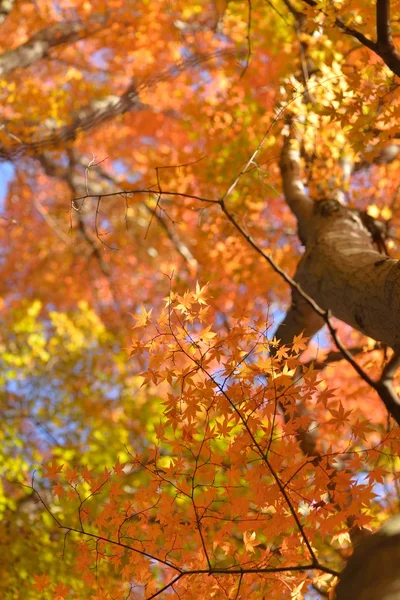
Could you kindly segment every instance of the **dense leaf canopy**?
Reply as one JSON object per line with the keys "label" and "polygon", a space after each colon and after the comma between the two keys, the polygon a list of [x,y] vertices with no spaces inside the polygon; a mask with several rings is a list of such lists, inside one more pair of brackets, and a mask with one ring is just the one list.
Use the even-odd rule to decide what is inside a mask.
{"label": "dense leaf canopy", "polygon": [[392,400],[398,389],[392,349],[333,318],[325,306],[312,308],[328,326],[311,339],[300,330],[286,340],[274,335],[290,303],[293,273],[304,250],[300,219],[290,200],[297,181],[282,183],[286,167],[282,147],[296,151],[306,192],[317,202],[334,197],[385,232],[372,239],[379,251],[398,258],[400,215],[398,146],[400,57],[393,46],[399,33],[399,0],[392,1],[392,21],[386,0],[249,0],[235,3],[224,0],[0,0],[0,241],[1,379],[0,596],[8,599],[71,598],[113,600],[150,598],[291,599],[330,597],[357,537],[368,535],[397,510],[399,499],[399,432],[395,414],[374,382],[391,377]]}

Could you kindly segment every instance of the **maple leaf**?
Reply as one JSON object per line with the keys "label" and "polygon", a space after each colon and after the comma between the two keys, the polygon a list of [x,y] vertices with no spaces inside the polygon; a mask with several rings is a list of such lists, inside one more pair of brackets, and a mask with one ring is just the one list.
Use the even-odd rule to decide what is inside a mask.
{"label": "maple leaf", "polygon": [[158,425],[154,425],[154,429],[157,439],[161,440],[164,438],[165,430],[164,426],[160,423]]}
{"label": "maple leaf", "polygon": [[110,487],[110,497],[114,499],[124,495],[124,491],[121,488],[121,482],[115,482],[117,483],[112,483]]}
{"label": "maple leaf", "polygon": [[385,478],[389,473],[388,471],[378,466],[375,466],[374,470],[368,474],[368,479],[369,477],[370,481],[378,482],[382,484],[384,483],[385,479]]}
{"label": "maple leaf", "polygon": [[201,288],[198,282],[196,282],[196,290],[194,294],[194,300],[200,304],[206,305],[207,304],[208,294],[207,295],[209,283],[202,287]]}
{"label": "maple leaf", "polygon": [[328,409],[332,416],[332,419],[329,420],[328,423],[339,426],[339,427],[347,423],[349,417],[352,412],[352,410],[345,411],[344,407],[343,407],[342,403],[339,403],[339,407],[338,409],[328,408]]}
{"label": "maple leaf", "polygon": [[361,421],[360,419],[357,419],[357,421],[351,425],[354,436],[357,438],[366,440],[366,434],[371,432],[373,430],[372,429],[368,420]]}
{"label": "maple leaf", "polygon": [[332,542],[336,541],[337,540],[341,548],[342,547],[348,547],[351,543],[351,541],[350,536],[348,532],[343,532],[332,536]]}
{"label": "maple leaf", "polygon": [[230,424],[228,420],[228,419],[225,418],[223,422],[217,422],[217,426],[218,434],[224,437],[228,436],[231,431],[232,430],[234,425]]}
{"label": "maple leaf", "polygon": [[59,498],[60,498],[65,495],[65,490],[61,483],[59,482],[56,483],[56,484],[52,486],[53,493]]}
{"label": "maple leaf", "polygon": [[142,304],[141,308],[141,312],[136,314],[132,315],[136,322],[134,326],[134,330],[136,328],[143,327],[147,327],[150,322],[153,310],[152,308],[147,311],[143,304]]}
{"label": "maple leaf", "polygon": [[304,581],[302,582],[301,582],[296,586],[294,588],[291,592],[291,598],[294,600],[302,600],[305,598],[304,597],[301,591],[305,583]]}
{"label": "maple leaf", "polygon": [[56,586],[54,589],[54,594],[55,600],[64,600],[68,595],[70,590],[70,586],[64,584],[60,581]]}
{"label": "maple leaf", "polygon": [[125,474],[125,469],[124,471],[125,466],[129,463],[126,462],[121,464],[118,457],[118,459],[113,468],[114,472],[115,473],[120,476],[121,476]]}
{"label": "maple leaf", "polygon": [[304,332],[300,333],[302,334],[296,335],[294,336],[293,341],[292,347],[294,351],[296,354],[300,352],[305,349],[306,349],[309,338],[308,337],[304,337]]}
{"label": "maple leaf", "polygon": [[[354,323],[351,252],[357,231],[345,228],[358,220],[354,211],[342,227],[345,204],[329,219],[312,198],[328,197],[335,185],[375,218],[390,219],[393,239],[399,238],[399,218],[396,147],[393,164],[380,164],[386,145],[392,146],[400,120],[394,78],[378,48],[363,50],[363,39],[376,39],[375,3],[352,2],[352,22],[363,29],[357,49],[339,25],[346,21],[346,3],[302,4],[304,63],[317,60],[317,68],[305,74],[298,67],[299,34],[262,3],[252,4],[251,32],[248,11],[239,4],[218,0],[205,7],[196,0],[163,12],[157,2],[136,3],[134,12],[124,0],[96,2],[67,0],[68,10],[42,15],[32,2],[2,2],[0,11],[2,119],[0,146],[4,167],[1,206],[1,360],[9,385],[2,428],[5,465],[14,474],[56,456],[43,470],[62,507],[47,505],[59,524],[37,503],[34,512],[38,519],[27,518],[17,490],[8,485],[0,499],[22,508],[15,535],[9,535],[8,510],[2,516],[4,545],[0,599],[17,590],[18,597],[115,598],[128,595],[132,584],[147,597],[212,598],[303,598],[316,580],[323,595],[333,594],[333,573],[342,569],[341,557],[332,552],[331,541],[349,549],[349,525],[383,522],[395,500],[393,456],[400,454],[399,429],[387,428],[387,409],[343,359],[338,366],[327,335],[320,338],[327,360],[300,367],[299,357],[309,342],[298,329],[314,333],[322,319],[295,293],[285,320],[288,274],[297,271],[317,296],[330,289],[338,312]],[[340,335],[378,382],[385,360],[376,342],[337,323]],[[374,294],[365,293],[363,330],[395,335],[385,301],[381,303],[381,320],[369,307]],[[246,31],[258,45],[241,77],[237,77],[238,48],[246,45]],[[306,251],[297,243],[295,223],[305,191],[310,212],[300,227]],[[347,242],[312,259],[314,238],[332,244],[339,235]],[[125,349],[127,333],[126,310],[134,313],[129,366]],[[374,261],[372,240],[367,237],[354,248]],[[340,285],[328,257],[340,264],[351,285]],[[284,118],[283,132],[271,130],[256,150],[260,132]],[[58,527],[84,528],[85,534],[69,536],[66,546]],[[206,564],[225,566],[223,587]],[[34,564],[48,563],[48,575],[33,576]],[[282,344],[270,336],[283,318]],[[115,8],[107,12],[107,29],[101,29],[105,4]],[[66,198],[72,198],[69,223],[65,220]],[[386,258],[375,255],[378,277]],[[356,285],[361,285],[367,271],[358,268]],[[130,467],[120,461],[125,443]],[[264,572],[276,565],[288,572]],[[90,147],[101,157],[89,159]],[[318,547],[317,559],[306,551]],[[388,292],[383,284],[374,295]]]}
{"label": "maple leaf", "polygon": [[68,467],[64,472],[64,475],[67,481],[70,483],[77,480],[79,476],[76,468],[72,468],[72,469]]}
{"label": "maple leaf", "polygon": [[89,468],[85,465],[82,470],[81,474],[84,480],[88,483],[92,483],[95,477],[93,474],[93,470],[89,470]]}
{"label": "maple leaf", "polygon": [[48,465],[43,465],[45,470],[45,475],[48,479],[53,480],[57,478],[59,473],[63,470],[64,464],[58,465],[58,464],[55,458],[53,456],[52,462],[47,464]]}
{"label": "maple leaf", "polygon": [[32,587],[34,587],[37,591],[42,592],[44,592],[51,584],[51,580],[50,576],[45,574],[41,575],[33,575],[35,582]]}
{"label": "maple leaf", "polygon": [[275,356],[278,362],[280,362],[285,359],[287,359],[289,355],[289,348],[285,346],[279,346],[275,354]]}
{"label": "maple leaf", "polygon": [[255,549],[254,548],[261,543],[256,541],[256,535],[255,531],[251,532],[247,531],[243,531],[243,539],[245,548],[247,552],[251,553],[255,553]]}

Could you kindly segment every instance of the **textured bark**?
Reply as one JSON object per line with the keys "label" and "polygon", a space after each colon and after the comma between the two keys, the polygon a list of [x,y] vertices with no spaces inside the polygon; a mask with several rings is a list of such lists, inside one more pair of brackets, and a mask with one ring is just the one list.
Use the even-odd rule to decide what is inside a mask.
{"label": "textured bark", "polygon": [[336,600],[400,600],[400,515],[392,519],[377,533],[361,541],[360,545],[356,548],[341,576],[336,591]]}
{"label": "textured bark", "polygon": [[[285,198],[297,219],[300,237],[305,246],[305,252],[298,266],[295,278],[305,292],[309,295],[325,310],[330,310],[332,314],[370,337],[400,351],[400,268],[399,261],[387,258],[375,248],[370,234],[356,214],[335,200],[313,202],[300,184],[300,174],[299,155],[293,151],[293,143],[289,136],[285,139],[281,160],[281,168]],[[281,341],[288,342],[304,329],[307,335],[314,335],[324,322],[308,308],[295,291],[291,308],[276,334]]]}
{"label": "textured bark", "polygon": [[374,248],[370,235],[356,215],[335,201],[328,201],[317,204],[313,217],[309,223],[306,251],[299,264],[295,278],[306,292],[317,301],[322,308],[331,310],[332,314],[367,335],[392,347],[396,350],[400,350],[400,268],[399,261],[385,257]]}
{"label": "textured bark", "polygon": [[306,193],[301,174],[300,167],[300,155],[299,144],[295,137],[292,123],[287,125],[287,131],[284,137],[284,141],[280,165],[281,169],[283,189],[286,201],[297,219],[299,238],[305,245],[309,226],[314,210],[314,203]]}

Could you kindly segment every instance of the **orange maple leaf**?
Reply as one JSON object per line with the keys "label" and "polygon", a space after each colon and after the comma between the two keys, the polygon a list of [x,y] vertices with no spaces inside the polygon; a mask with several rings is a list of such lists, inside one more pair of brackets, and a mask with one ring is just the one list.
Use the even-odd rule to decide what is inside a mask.
{"label": "orange maple leaf", "polygon": [[260,543],[256,541],[256,534],[254,530],[252,533],[245,531],[243,534],[243,539],[246,551],[251,553],[255,553],[255,549],[254,548]]}
{"label": "orange maple leaf", "polygon": [[65,493],[64,487],[62,486],[60,482],[57,482],[56,484],[52,486],[53,493],[59,498],[61,498]]}
{"label": "orange maple leaf", "polygon": [[61,582],[59,582],[55,588],[54,591],[55,596],[55,600],[62,600],[68,595],[70,588],[70,587],[66,585]]}
{"label": "orange maple leaf", "polygon": [[36,589],[37,591],[42,592],[46,590],[51,584],[51,579],[49,575],[44,574],[42,575],[33,575],[35,582],[32,587]]}
{"label": "orange maple leaf", "polygon": [[45,477],[51,480],[56,479],[58,475],[62,470],[64,466],[64,464],[58,465],[55,458],[53,456],[52,462],[47,464],[48,465],[43,465],[45,470]]}
{"label": "orange maple leaf", "polygon": [[340,426],[347,423],[348,422],[348,418],[352,411],[352,410],[345,411],[345,410],[342,404],[340,402],[338,410],[331,408],[328,409],[332,416],[332,419],[329,420],[328,423]]}
{"label": "orange maple leaf", "polygon": [[151,317],[153,309],[150,309],[148,312],[142,304],[141,309],[141,313],[136,313],[133,317],[136,321],[134,328],[145,327],[149,324]]}
{"label": "orange maple leaf", "polygon": [[309,338],[303,336],[303,332],[298,335],[293,336],[293,343],[292,347],[294,351],[296,354],[305,349],[306,349]]}
{"label": "orange maple leaf", "polygon": [[119,458],[119,456],[113,468],[114,473],[115,473],[120,476],[125,474],[125,472],[124,468],[127,464],[126,462],[121,464]]}

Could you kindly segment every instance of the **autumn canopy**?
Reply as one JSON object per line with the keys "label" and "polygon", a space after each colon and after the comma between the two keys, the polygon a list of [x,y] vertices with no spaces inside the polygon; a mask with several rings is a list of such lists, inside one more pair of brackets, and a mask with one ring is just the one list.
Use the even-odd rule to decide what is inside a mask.
{"label": "autumn canopy", "polygon": [[65,599],[123,600],[164,599],[262,600],[335,598],[335,587],[352,552],[398,510],[400,498],[400,381],[398,373],[400,345],[400,144],[400,0],[342,0],[0,0],[0,360],[1,364],[0,597],[12,600]]}

